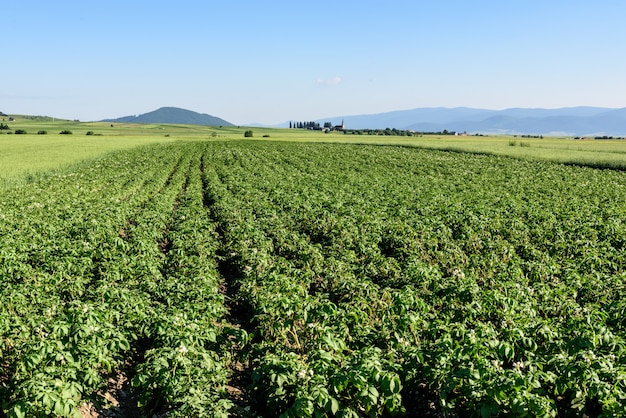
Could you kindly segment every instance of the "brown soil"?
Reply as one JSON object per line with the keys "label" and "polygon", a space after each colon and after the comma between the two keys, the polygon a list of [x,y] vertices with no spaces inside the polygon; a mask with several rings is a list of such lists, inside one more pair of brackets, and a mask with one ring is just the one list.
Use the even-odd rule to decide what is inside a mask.
{"label": "brown soil", "polygon": [[131,392],[130,382],[124,373],[121,372],[116,375],[108,378],[106,391],[102,391],[97,394],[103,398],[102,406],[87,403],[83,404],[79,410],[82,418],[96,418],[109,417],[113,418],[130,417],[141,417],[142,415],[137,404],[137,397]]}

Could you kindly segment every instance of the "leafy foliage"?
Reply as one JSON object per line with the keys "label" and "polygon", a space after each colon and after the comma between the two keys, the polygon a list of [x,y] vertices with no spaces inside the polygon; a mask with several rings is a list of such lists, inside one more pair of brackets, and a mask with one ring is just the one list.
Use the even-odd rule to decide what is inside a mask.
{"label": "leafy foliage", "polygon": [[[427,404],[443,415],[518,416],[625,415],[626,383],[626,261],[626,173],[485,156],[394,147],[256,142],[180,143],[139,148],[115,154],[46,179],[0,193],[0,398],[6,416],[77,416],[82,402],[97,403],[109,374],[130,367],[133,388],[146,415],[200,416],[253,415],[293,417],[410,415]],[[241,399],[231,395],[235,368],[244,367]]]}

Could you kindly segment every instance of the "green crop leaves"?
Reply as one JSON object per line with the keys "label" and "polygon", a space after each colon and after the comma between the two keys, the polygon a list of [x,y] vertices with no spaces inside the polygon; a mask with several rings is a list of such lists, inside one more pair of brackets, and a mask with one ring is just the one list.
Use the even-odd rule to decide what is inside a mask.
{"label": "green crop leaves", "polygon": [[61,174],[0,193],[0,394],[4,414],[11,416],[76,416],[83,403],[107,409],[101,395],[110,378],[124,374],[143,414],[182,416],[256,416],[313,417],[415,416],[424,411],[459,416],[622,416],[626,414],[625,235],[626,180],[625,173],[477,155],[377,146],[248,142],[180,143],[147,147],[110,155]]}

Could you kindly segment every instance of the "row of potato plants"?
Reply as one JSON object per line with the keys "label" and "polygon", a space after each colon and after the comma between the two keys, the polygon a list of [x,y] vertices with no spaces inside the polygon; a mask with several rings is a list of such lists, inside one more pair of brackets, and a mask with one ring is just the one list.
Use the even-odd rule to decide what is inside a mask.
{"label": "row of potato plants", "polygon": [[1,214],[0,275],[3,283],[0,313],[1,363],[0,376],[2,408],[8,416],[80,416],[80,409],[86,401],[101,407],[107,379],[127,369],[145,414],[167,410],[169,414],[182,416],[225,415],[231,406],[224,390],[228,375],[228,357],[222,353],[231,349],[233,331],[224,327],[221,318],[225,312],[215,265],[216,237],[204,206],[199,157],[189,147],[149,148],[116,155],[42,182],[4,192],[0,198]]}
{"label": "row of potato plants", "polygon": [[111,373],[121,360],[118,352],[130,349],[128,338],[117,325],[118,313],[88,299],[87,292],[98,276],[99,266],[94,251],[102,245],[105,255],[107,245],[113,248],[121,242],[114,225],[121,225],[125,216],[123,207],[110,205],[112,201],[121,200],[128,193],[122,179],[116,177],[111,189],[105,188],[99,173],[111,161],[106,161],[85,172],[75,172],[52,178],[47,182],[20,188],[2,196],[3,238],[2,242],[3,296],[2,319],[3,358],[8,361],[3,369],[3,409],[13,416],[36,415],[68,415],[77,410],[84,393],[98,388],[102,383],[101,370]]}
{"label": "row of potato plants", "polygon": [[499,158],[398,148],[333,145],[272,144],[212,145],[209,157],[216,169],[205,183],[231,264],[237,267],[240,304],[248,308],[256,338],[251,351],[252,376],[251,395],[262,414],[293,416],[336,415],[347,416],[394,414],[431,404],[444,413],[523,416],[573,414],[617,416],[626,414],[626,346],[624,342],[624,245],[626,234],[626,180],[623,173]]}

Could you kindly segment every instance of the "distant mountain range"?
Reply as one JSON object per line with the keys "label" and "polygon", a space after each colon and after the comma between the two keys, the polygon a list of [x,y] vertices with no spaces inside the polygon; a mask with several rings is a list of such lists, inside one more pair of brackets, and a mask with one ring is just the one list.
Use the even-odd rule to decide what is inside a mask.
{"label": "distant mountain range", "polygon": [[174,107],[163,107],[154,111],[139,115],[126,116],[115,119],[106,119],[101,122],[131,123],[152,123],[175,124],[186,124],[212,126],[234,126],[229,122],[225,121],[224,119],[206,114],[203,114],[192,111]]}
{"label": "distant mountain range", "polygon": [[[463,107],[452,108],[432,107],[373,114],[337,116],[317,120],[322,126],[327,120],[337,125],[344,121],[346,129],[381,129],[392,128],[422,132],[440,132],[444,131],[489,134],[593,136],[626,136],[626,108],[617,109],[594,107],[576,107],[553,109],[529,108],[514,108],[502,110],[493,110]],[[233,126],[232,123],[218,117],[174,107],[163,107],[152,112],[113,119],[106,119],[102,122],[137,123],[189,124],[212,126]],[[290,122],[285,122],[279,126],[288,127]]]}
{"label": "distant mountain range", "polygon": [[[316,120],[322,124],[327,121],[339,124],[343,119],[346,129],[379,129],[392,128],[425,132],[441,132],[445,130],[459,132],[490,134],[516,134],[590,136],[606,135],[613,136],[626,136],[626,108],[617,109],[593,107],[577,107],[554,109],[513,108],[504,110],[492,110],[462,107],[454,108],[439,108],[421,108],[366,115],[339,116]],[[280,126],[290,126],[288,121]]]}

